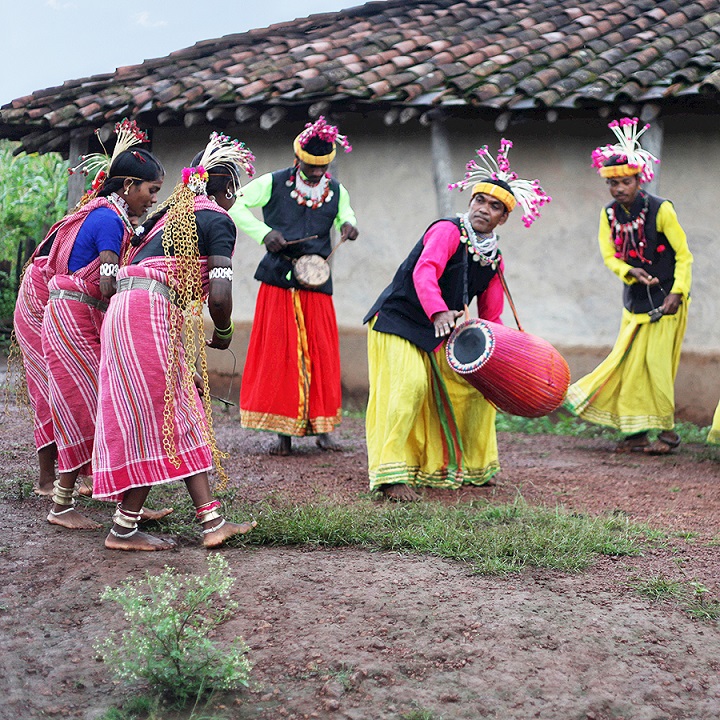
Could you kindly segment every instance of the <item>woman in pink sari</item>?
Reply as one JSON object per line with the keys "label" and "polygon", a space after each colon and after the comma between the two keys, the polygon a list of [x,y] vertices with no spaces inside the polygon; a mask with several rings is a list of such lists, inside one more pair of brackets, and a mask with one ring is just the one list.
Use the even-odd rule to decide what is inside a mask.
{"label": "woman in pink sari", "polygon": [[[130,249],[118,274],[117,293],[113,296],[102,329],[99,402],[93,461],[94,498],[118,501],[113,526],[105,541],[106,548],[131,551],[170,550],[175,544],[139,531],[137,527],[145,500],[153,485],[183,480],[190,494],[203,530],[203,545],[214,548],[235,535],[249,532],[255,522],[228,523],[219,512],[220,504],[211,494],[208,472],[219,457],[212,430],[201,305],[206,299],[215,330],[206,345],[225,350],[232,339],[232,261],[236,231],[227,211],[233,205],[240,182],[239,168],[252,172],[251,155],[241,144],[214,133],[204,153],[196,157],[169,199],[146,224],[139,246]],[[194,367],[197,353],[202,372],[196,387]]]}
{"label": "woman in pink sari", "polygon": [[53,505],[48,516],[49,523],[72,529],[93,529],[98,526],[80,514],[74,507],[73,492],[78,475],[90,475],[97,406],[98,373],[100,357],[100,330],[109,299],[114,293],[119,257],[134,231],[128,217],[142,215],[155,203],[163,182],[164,172],[159,160],[143,149],[128,149],[147,139],[133,123],[125,122],[117,126],[118,140],[112,158],[105,155],[90,156],[83,162],[102,168],[96,177],[91,193],[81,201],[81,207],[61,221],[44,269],[48,282],[49,298],[45,309],[41,336],[46,362],[54,438],[57,448],[58,476],[54,484]]}

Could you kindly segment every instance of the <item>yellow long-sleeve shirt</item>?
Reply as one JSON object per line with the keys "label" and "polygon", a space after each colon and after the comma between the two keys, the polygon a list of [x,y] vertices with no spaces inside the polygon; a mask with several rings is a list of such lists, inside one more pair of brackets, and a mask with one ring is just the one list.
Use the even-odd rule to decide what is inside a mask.
{"label": "yellow long-sleeve shirt", "polygon": [[[689,249],[685,232],[680,225],[672,203],[666,200],[660,205],[656,218],[656,231],[663,233],[675,253],[675,260],[674,281],[670,292],[682,295],[685,299],[689,296],[692,279],[692,267],[693,257]],[[632,266],[615,256],[616,249],[612,237],[610,224],[604,207],[601,211],[598,238],[600,249],[605,265],[625,283],[631,285],[637,282],[632,276],[628,274]]]}

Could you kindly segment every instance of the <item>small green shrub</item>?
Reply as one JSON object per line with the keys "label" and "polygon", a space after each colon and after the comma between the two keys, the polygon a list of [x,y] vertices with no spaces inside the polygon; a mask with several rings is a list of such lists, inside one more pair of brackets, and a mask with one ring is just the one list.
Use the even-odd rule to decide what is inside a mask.
{"label": "small green shrub", "polygon": [[171,700],[184,703],[209,691],[234,690],[247,685],[251,664],[247,656],[248,648],[242,638],[236,638],[230,647],[218,647],[209,639],[212,632],[238,609],[238,604],[228,597],[235,579],[229,575],[227,561],[218,553],[208,558],[208,573],[200,576],[180,576],[175,569],[168,567],[158,576],[147,574],[144,580],[126,582],[115,588],[107,587],[100,599],[117,602],[123,611],[126,626],[95,645],[95,649],[118,677],[129,682],[144,681]]}

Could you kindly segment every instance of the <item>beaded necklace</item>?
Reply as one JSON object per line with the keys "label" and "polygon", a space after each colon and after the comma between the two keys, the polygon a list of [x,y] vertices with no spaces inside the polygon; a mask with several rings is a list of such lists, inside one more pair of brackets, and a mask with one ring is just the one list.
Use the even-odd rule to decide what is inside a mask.
{"label": "beaded necklace", "polygon": [[489,237],[479,237],[469,221],[469,213],[457,214],[461,221],[460,236],[461,242],[466,245],[467,249],[473,260],[484,266],[491,266],[495,270],[499,262],[498,251],[499,238],[494,231]]}
{"label": "beaded necklace", "polygon": [[[635,219],[631,218],[630,210],[614,202],[607,210],[608,219],[611,227],[611,232],[616,251],[614,256],[627,262],[634,259],[644,263],[653,264],[645,256],[647,241],[645,233],[645,222],[649,207],[649,200],[647,195],[643,193],[643,206]],[[622,222],[618,216],[620,210],[628,219]]]}
{"label": "beaded necklace", "polygon": [[117,193],[111,193],[107,198],[108,202],[117,210],[124,225],[128,232],[132,235],[136,232],[129,220],[128,214],[129,206]]}
{"label": "beaded necklace", "polygon": [[290,194],[300,206],[306,206],[312,209],[316,209],[332,199],[334,194],[330,186],[330,177],[326,173],[316,185],[309,185],[302,177],[301,173],[298,169],[289,179],[285,184],[289,187],[295,186]]}

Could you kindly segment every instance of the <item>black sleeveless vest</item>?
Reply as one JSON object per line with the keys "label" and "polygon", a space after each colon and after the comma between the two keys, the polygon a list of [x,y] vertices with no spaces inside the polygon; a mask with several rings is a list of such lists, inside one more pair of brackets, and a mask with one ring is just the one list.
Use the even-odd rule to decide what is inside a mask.
{"label": "black sleeveless vest", "polygon": [[[633,313],[642,314],[662,305],[665,297],[670,291],[674,283],[675,261],[675,253],[664,234],[657,231],[656,221],[660,205],[666,200],[646,193],[638,193],[628,215],[618,203],[612,202],[606,206],[606,214],[611,207],[621,223],[636,218],[642,210],[647,197],[648,209],[645,220],[644,231],[647,245],[644,249],[645,262],[636,257],[623,258],[624,262],[634,267],[643,268],[651,275],[660,279],[660,285],[650,287],[638,282],[623,287],[623,303],[626,310]],[[612,234],[612,223],[608,217]],[[658,246],[663,249],[658,252]]]}
{"label": "black sleeveless vest", "polygon": [[[327,258],[331,251],[330,231],[338,212],[339,202],[339,183],[331,178],[330,185],[333,195],[330,201],[315,209],[300,205],[290,195],[292,188],[286,185],[295,169],[290,168],[272,173],[272,190],[270,200],[263,208],[264,222],[273,229],[281,232],[286,240],[293,240],[317,234],[317,239],[292,245],[278,253],[267,252],[258,267],[254,276],[256,280],[281,288],[306,289],[297,282],[292,272],[292,259],[309,254],[317,254]],[[326,294],[332,294],[332,276],[325,284],[312,290]]]}
{"label": "black sleeveless vest", "polygon": [[[434,325],[428,318],[420,303],[413,281],[412,274],[423,249],[423,240],[426,232],[440,220],[430,225],[397,271],[392,282],[381,294],[363,320],[366,324],[373,316],[378,315],[373,330],[401,336],[426,352],[432,352],[441,341],[435,336]],[[467,256],[466,244],[460,243],[438,281],[442,296],[449,309],[462,311],[464,303],[464,272],[467,267],[468,291],[468,302],[486,289],[497,271],[490,266],[484,266]],[[460,229],[459,218],[444,218]]]}

